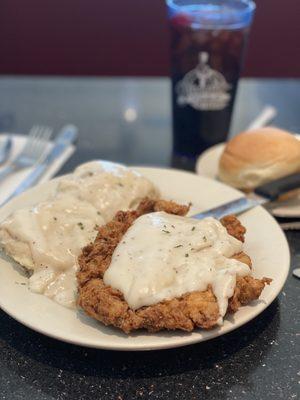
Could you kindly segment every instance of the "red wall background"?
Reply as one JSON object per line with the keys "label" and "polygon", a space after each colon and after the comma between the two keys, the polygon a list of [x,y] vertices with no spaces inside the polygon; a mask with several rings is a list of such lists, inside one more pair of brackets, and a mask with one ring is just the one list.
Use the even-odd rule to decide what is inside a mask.
{"label": "red wall background", "polygon": [[[19,0],[0,0],[0,74],[108,75],[157,76],[168,74],[168,38],[165,14],[164,0]],[[257,11],[250,38],[244,72],[246,76],[277,77],[300,77],[300,0],[257,0]]]}

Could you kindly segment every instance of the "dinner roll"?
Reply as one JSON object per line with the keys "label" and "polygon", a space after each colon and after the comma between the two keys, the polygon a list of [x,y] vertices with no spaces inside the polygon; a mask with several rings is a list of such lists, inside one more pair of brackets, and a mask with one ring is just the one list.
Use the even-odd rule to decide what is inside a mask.
{"label": "dinner roll", "polygon": [[300,171],[300,141],[296,139],[293,135],[283,130],[271,127],[262,128],[241,133],[228,142],[220,159],[219,166],[219,178],[224,182],[239,189],[250,190],[265,183],[299,171]]}

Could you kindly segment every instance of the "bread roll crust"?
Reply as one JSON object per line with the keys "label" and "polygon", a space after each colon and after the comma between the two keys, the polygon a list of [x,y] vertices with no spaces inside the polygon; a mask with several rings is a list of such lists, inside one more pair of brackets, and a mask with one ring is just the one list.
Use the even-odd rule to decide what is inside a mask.
{"label": "bread roll crust", "polygon": [[285,131],[275,128],[269,127],[241,133],[228,142],[220,159],[219,166],[219,178],[224,182],[241,189],[250,190],[269,181],[300,171],[300,141],[296,139],[293,135]]}

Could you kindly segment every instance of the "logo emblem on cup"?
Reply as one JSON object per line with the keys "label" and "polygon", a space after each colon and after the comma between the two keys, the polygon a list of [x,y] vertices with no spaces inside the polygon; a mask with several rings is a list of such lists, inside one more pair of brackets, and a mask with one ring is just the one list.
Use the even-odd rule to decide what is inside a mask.
{"label": "logo emblem on cup", "polygon": [[186,74],[182,80],[178,82],[175,89],[177,93],[177,104],[182,107],[186,105],[189,105],[197,110],[222,110],[227,106],[230,100],[231,96],[229,92],[231,88],[231,86],[226,80],[224,76],[219,72],[211,68],[208,64],[209,56],[207,52],[199,52],[199,62],[197,66]]}

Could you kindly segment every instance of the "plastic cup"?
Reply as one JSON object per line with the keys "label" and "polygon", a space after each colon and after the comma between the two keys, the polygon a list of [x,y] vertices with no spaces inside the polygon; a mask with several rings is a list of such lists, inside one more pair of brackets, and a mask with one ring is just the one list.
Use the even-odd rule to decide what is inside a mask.
{"label": "plastic cup", "polygon": [[255,4],[249,0],[167,0],[168,19],[171,35],[171,65],[173,124],[173,165],[193,168],[197,156],[203,151],[209,147],[225,140],[228,134],[235,96],[245,50],[245,45],[255,9]]}

